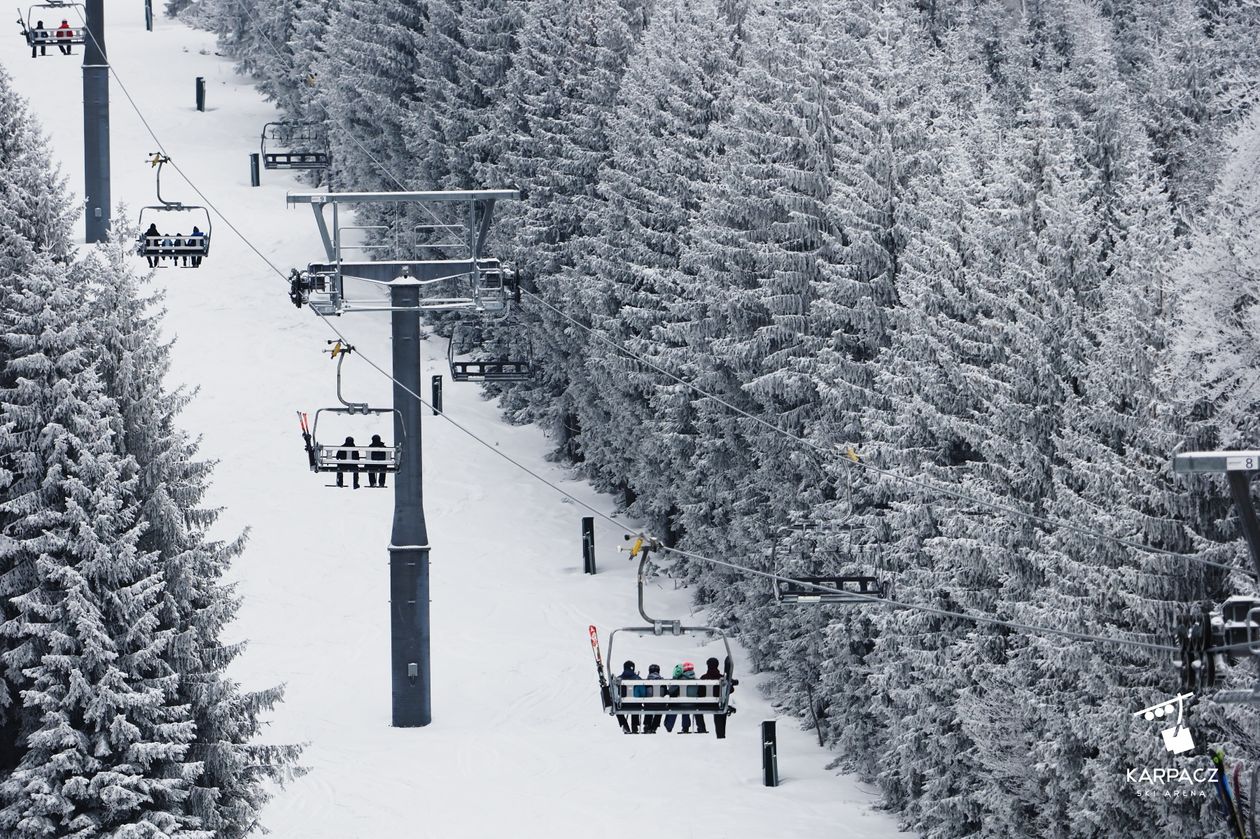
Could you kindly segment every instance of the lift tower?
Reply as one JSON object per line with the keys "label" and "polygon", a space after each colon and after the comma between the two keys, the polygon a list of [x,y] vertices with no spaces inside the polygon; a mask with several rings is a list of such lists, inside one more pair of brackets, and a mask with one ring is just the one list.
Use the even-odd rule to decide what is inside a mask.
{"label": "lift tower", "polygon": [[[425,726],[431,723],[429,585],[429,546],[422,502],[420,316],[426,311],[504,312],[510,304],[509,272],[495,259],[482,257],[496,201],[520,198],[516,190],[473,190],[469,191],[289,194],[287,204],[311,204],[328,259],[292,273],[291,299],[325,316],[371,311],[390,311],[392,320],[395,440],[405,440],[394,480],[395,504],[389,557],[390,587],[392,722],[395,727]],[[421,225],[406,235],[396,230],[394,249],[404,258],[389,260],[363,260],[364,245],[343,241],[343,231],[365,230],[341,219],[341,209],[361,204],[436,204],[454,210],[459,222]],[[360,303],[346,297],[345,278],[357,279],[389,288],[389,306],[374,299]],[[456,258],[419,259],[419,253],[457,251]],[[331,220],[324,213],[331,206]]]}
{"label": "lift tower", "polygon": [[85,239],[87,243],[102,242],[107,238],[110,224],[109,88],[108,79],[109,68],[105,48],[103,0],[86,0],[86,21],[87,37],[84,45],[83,76],[85,177]]}

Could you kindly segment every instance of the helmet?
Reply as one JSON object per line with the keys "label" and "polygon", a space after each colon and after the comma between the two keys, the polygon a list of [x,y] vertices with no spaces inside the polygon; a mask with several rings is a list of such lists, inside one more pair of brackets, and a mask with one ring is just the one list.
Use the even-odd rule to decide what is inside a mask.
{"label": "helmet", "polygon": [[690,672],[694,673],[695,667],[692,662],[684,662],[682,666],[683,673]]}

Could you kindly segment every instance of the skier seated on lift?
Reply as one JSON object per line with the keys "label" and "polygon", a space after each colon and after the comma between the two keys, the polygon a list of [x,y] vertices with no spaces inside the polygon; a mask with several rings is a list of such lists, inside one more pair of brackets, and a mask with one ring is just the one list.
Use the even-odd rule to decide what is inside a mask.
{"label": "skier seated on lift", "polygon": [[66,55],[72,54],[72,45],[68,40],[63,42],[62,39],[71,39],[74,35],[74,31],[70,26],[67,20],[63,20],[55,33],[55,37],[59,40],[58,46],[62,53]]}
{"label": "skier seated on lift", "polygon": [[[662,720],[662,715],[658,714],[650,714],[644,716],[644,733],[655,734],[658,730]],[[656,664],[650,664],[648,672],[647,680],[663,680],[660,671],[660,665]],[[656,695],[656,687],[647,686],[645,695],[651,697]]]}
{"label": "skier seated on lift", "polygon": [[[706,662],[708,670],[699,678],[706,680],[722,680],[725,676],[719,669],[719,660],[715,657],[710,657]],[[717,739],[725,739],[727,713],[714,714],[715,734]],[[721,684],[709,688],[714,692],[712,696],[720,696]],[[703,732],[702,716],[697,716],[700,726],[699,731]],[[729,690],[733,692],[734,685],[738,684],[738,680],[732,680]],[[705,696],[706,688],[700,687],[700,696]]]}
{"label": "skier seated on lift", "polygon": [[[357,461],[361,458],[353,438],[349,435],[336,453],[335,459],[339,461],[353,460]],[[347,471],[352,472],[354,489],[360,488],[358,471],[359,467],[356,465],[338,466],[336,483],[337,487],[344,487],[343,474]]]}
{"label": "skier seated on lift", "polygon": [[[369,465],[367,467],[369,486],[385,488],[386,484],[386,471],[384,466],[377,466]],[[387,460],[386,446],[379,435],[373,435],[368,448],[380,450],[372,452],[368,455],[370,461],[383,461]]]}
{"label": "skier seated on lift", "polygon": [[[34,38],[43,41],[48,38],[48,32],[45,28],[42,20],[38,20],[32,33]],[[46,55],[46,43],[40,43],[37,45],[32,43],[32,58],[36,57],[36,50],[38,49],[40,55]]]}
{"label": "skier seated on lift", "polygon": [[[684,662],[675,669],[675,679],[696,680],[695,668],[693,662]],[[697,698],[704,695],[704,688],[697,686],[685,686],[684,695],[690,698]],[[696,733],[706,734],[707,730],[703,714],[694,714]],[[691,715],[682,714],[682,733],[689,733],[689,726]]]}
{"label": "skier seated on lift", "polygon": [[148,229],[143,232],[143,248],[147,251],[146,258],[150,267],[153,268],[157,267],[159,258],[153,251],[158,247],[160,235],[155,223],[151,223]]}
{"label": "skier seated on lift", "polygon": [[169,236],[162,239],[160,243],[160,259],[164,259],[169,255],[174,261],[174,247],[177,240],[172,240]]}
{"label": "skier seated on lift", "polygon": [[[663,688],[668,696],[672,698],[677,698],[681,695],[688,697],[700,697],[703,689],[698,686],[688,686],[681,690],[678,685]],[[695,680],[694,664],[690,662],[684,662],[675,666],[673,670],[673,680]],[[682,725],[680,733],[691,733],[691,714],[681,714]],[[672,732],[675,722],[679,715],[673,714],[667,714],[664,718],[664,724],[667,732]],[[704,722],[703,715],[695,714],[697,733],[707,733]]]}
{"label": "skier seated on lift", "polygon": [[[640,727],[640,714],[630,714],[628,724],[626,715],[618,714],[617,718],[625,734],[639,733]],[[620,678],[621,682],[634,681],[641,681],[642,677],[635,671],[634,661],[626,660]],[[649,688],[642,686],[633,686],[632,696],[641,698],[648,695]],[[618,690],[623,698],[627,696],[627,688],[623,683]]]}
{"label": "skier seated on lift", "polygon": [[192,264],[192,268],[200,267],[202,257],[200,250],[205,248],[205,235],[197,226],[193,226],[191,234],[185,240],[185,244],[191,246],[198,248],[198,250],[185,257],[185,265],[187,265],[188,256],[191,256]]}

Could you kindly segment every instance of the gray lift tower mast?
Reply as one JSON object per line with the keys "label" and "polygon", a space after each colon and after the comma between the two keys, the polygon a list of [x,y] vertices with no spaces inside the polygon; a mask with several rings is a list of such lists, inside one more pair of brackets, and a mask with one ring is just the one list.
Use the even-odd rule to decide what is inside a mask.
{"label": "gray lift tower mast", "polygon": [[108,74],[109,70],[105,48],[103,0],[86,0],[86,22],[87,34],[83,66],[85,177],[85,238],[88,243],[103,242],[108,235],[110,224],[110,203],[109,94]]}
{"label": "gray lift tower mast", "polygon": [[[305,272],[293,272],[291,299],[325,316],[368,311],[391,311],[395,441],[404,441],[395,480],[395,507],[389,548],[392,712],[392,724],[397,727],[425,726],[431,723],[429,585],[429,546],[422,504],[421,401],[420,315],[426,311],[454,311],[475,314],[505,312],[510,304],[508,274],[497,260],[482,257],[496,201],[520,198],[514,189],[430,192],[289,194],[287,204],[311,204],[329,261],[310,264]],[[419,225],[415,243],[400,231],[394,248],[407,258],[392,260],[361,260],[364,247],[358,241],[342,242],[343,231],[363,231],[339,213],[357,204],[439,204],[463,217],[461,222]],[[389,288],[389,306],[375,299],[360,304],[346,298],[343,279],[349,277]],[[458,252],[457,258],[418,259],[419,252]],[[325,208],[332,206],[331,220],[325,216]],[[359,258],[345,260],[347,251]]]}

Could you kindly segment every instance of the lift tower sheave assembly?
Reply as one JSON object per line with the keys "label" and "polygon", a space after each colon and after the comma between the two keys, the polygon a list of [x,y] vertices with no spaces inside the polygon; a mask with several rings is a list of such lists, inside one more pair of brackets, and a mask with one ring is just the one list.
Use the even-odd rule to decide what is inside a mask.
{"label": "lift tower sheave assembly", "polygon": [[[395,440],[406,439],[394,479],[395,507],[389,548],[392,724],[397,727],[425,726],[431,722],[429,575],[429,545],[423,509],[421,422],[420,316],[427,311],[497,312],[506,310],[511,302],[509,272],[495,259],[482,257],[496,201],[520,198],[516,190],[474,190],[441,192],[353,193],[308,193],[288,195],[287,204],[311,204],[328,259],[292,272],[290,298],[297,306],[307,305],[323,316],[382,310],[391,312]],[[343,210],[358,204],[437,204],[463,219],[458,223],[424,226],[462,233],[458,239],[435,244],[426,240],[394,243],[404,258],[388,260],[362,259],[362,245],[343,241],[343,231],[363,229],[343,220]],[[346,290],[346,277],[389,287],[389,304],[383,307],[374,297],[358,303]],[[423,259],[406,257],[438,250],[459,251],[457,258]]]}
{"label": "lift tower sheave assembly", "polygon": [[1174,473],[1206,473],[1226,475],[1242,531],[1258,574],[1260,574],[1260,522],[1250,496],[1250,485],[1253,475],[1260,470],[1260,450],[1236,451],[1189,452],[1175,455],[1172,464]]}
{"label": "lift tower sheave assembly", "polygon": [[108,79],[109,69],[105,48],[103,0],[85,0],[87,38],[84,47],[83,74],[84,110],[85,197],[85,241],[89,243],[103,242],[107,238],[110,226],[110,204],[109,84]]}

